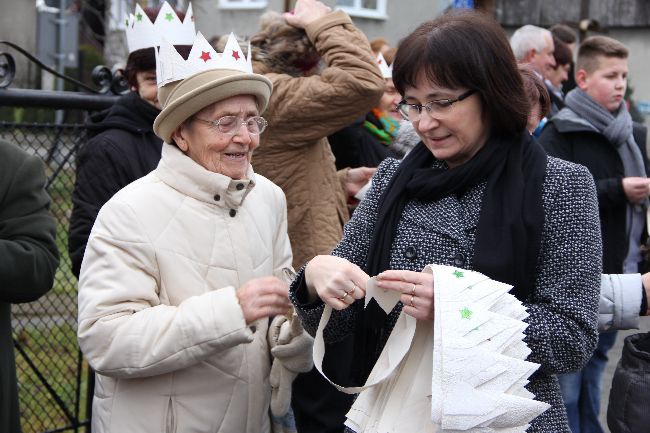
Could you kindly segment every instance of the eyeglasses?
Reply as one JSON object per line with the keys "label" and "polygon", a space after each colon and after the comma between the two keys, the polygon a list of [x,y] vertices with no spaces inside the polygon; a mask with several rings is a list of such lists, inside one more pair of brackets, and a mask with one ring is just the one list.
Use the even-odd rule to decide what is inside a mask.
{"label": "eyeglasses", "polygon": [[397,107],[399,112],[404,119],[412,122],[416,122],[420,120],[423,109],[425,109],[430,116],[441,115],[448,113],[452,105],[457,102],[461,101],[472,95],[477,90],[471,89],[454,99],[440,99],[431,101],[423,105],[417,104],[410,104],[405,101],[400,102]]}
{"label": "eyeglasses", "polygon": [[242,118],[235,116],[224,116],[214,121],[197,118],[194,119],[210,125],[222,133],[232,135],[236,134],[243,124],[250,135],[259,135],[264,131],[268,124],[268,123],[262,116],[253,116],[243,120]]}

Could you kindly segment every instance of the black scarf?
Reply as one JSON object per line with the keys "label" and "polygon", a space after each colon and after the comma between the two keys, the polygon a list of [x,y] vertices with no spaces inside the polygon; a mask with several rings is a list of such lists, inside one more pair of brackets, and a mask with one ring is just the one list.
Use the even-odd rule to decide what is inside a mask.
{"label": "black scarf", "polygon": [[[477,228],[473,265],[473,269],[493,279],[514,285],[511,293],[523,302],[533,290],[537,260],[541,244],[541,234],[544,222],[544,210],[542,204],[542,193],[546,167],[546,154],[526,132],[520,138],[502,138],[492,137],[472,159],[457,167],[449,169],[431,167],[435,158],[421,141],[402,162],[383,193],[378,205],[378,214],[369,250],[366,271],[371,277],[389,268],[391,248],[404,207],[411,200],[433,202],[451,194],[460,196],[482,181],[487,181]],[[357,379],[364,382],[382,350],[381,343],[384,339],[386,316],[373,299],[366,310],[359,309],[363,326],[358,326],[355,335],[361,367]]]}

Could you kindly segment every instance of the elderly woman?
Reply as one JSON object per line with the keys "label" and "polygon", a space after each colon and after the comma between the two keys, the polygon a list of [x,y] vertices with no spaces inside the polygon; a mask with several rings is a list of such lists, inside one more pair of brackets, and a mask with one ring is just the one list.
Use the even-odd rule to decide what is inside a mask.
{"label": "elderly woman", "polygon": [[[269,432],[270,374],[271,361],[267,332],[270,317],[286,314],[290,307],[287,284],[279,278],[292,259],[287,232],[285,196],[275,184],[254,173],[249,162],[267,122],[259,115],[265,110],[273,87],[269,80],[259,75],[231,69],[207,69],[158,88],[162,108],[153,129],[164,141],[161,160],[155,171],[123,188],[103,207],[92,230],[81,269],[79,289],[79,342],[85,356],[97,374],[92,421],[93,432]],[[198,47],[215,59],[217,54],[204,47]]]}
{"label": "elderly woman", "polygon": [[[546,156],[539,146],[533,145],[526,129],[529,106],[516,63],[504,33],[492,18],[470,11],[444,15],[422,25],[401,41],[392,71],[395,86],[405,99],[399,106],[405,118],[412,122],[422,141],[402,162],[390,159],[381,164],[373,179],[372,187],[345,228],[343,238],[330,256],[316,256],[296,277],[289,293],[309,333],[315,330],[325,303],[334,310],[324,335],[326,342],[334,343],[354,338],[354,349],[351,355],[348,383],[364,384],[400,314],[410,315],[420,321],[434,321],[432,275],[420,272],[428,264],[439,264],[479,271],[491,278],[515,286],[512,292],[528,310],[526,341],[532,352],[527,359],[542,365],[526,387],[539,399],[552,407],[534,420],[528,432],[569,432],[556,374],[579,369],[588,359],[595,345],[601,262],[597,200],[593,179],[584,167]],[[377,287],[398,292],[400,303],[387,315],[372,303],[365,310],[363,300],[370,276],[378,276]],[[429,400],[429,410],[421,411],[422,416],[431,416]]]}

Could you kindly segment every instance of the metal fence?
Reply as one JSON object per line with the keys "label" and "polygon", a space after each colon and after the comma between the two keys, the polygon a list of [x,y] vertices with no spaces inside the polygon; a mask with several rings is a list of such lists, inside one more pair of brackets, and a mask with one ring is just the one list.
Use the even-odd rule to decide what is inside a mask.
{"label": "metal fence", "polygon": [[[68,249],[68,228],[72,205],[71,197],[75,181],[75,157],[89,135],[84,122],[90,112],[110,107],[118,96],[107,92],[123,89],[122,81],[104,67],[96,68],[97,73],[93,78],[96,85],[102,86],[99,91],[77,82],[86,92],[59,92],[5,88],[10,84],[14,74],[14,63],[11,55],[0,53],[0,139],[10,141],[44,160],[48,181],[46,187],[52,199],[50,209],[57,222],[57,245],[62,256],[52,290],[37,301],[12,306],[12,321],[22,426],[23,433],[49,433],[71,431],[89,431],[90,404],[92,399],[93,375],[83,358],[77,343],[77,279],[72,275]],[[14,44],[0,41],[20,51]],[[28,118],[40,120],[32,122],[21,121]]]}
{"label": "metal fence", "polygon": [[57,244],[62,258],[55,277],[53,289],[36,302],[12,305],[12,320],[18,380],[22,427],[25,433],[35,432],[76,431],[87,423],[87,404],[90,398],[87,394],[88,370],[83,360],[76,340],[77,294],[77,281],[71,272],[70,260],[67,254],[67,231],[71,207],[71,196],[75,181],[74,164],[76,152],[86,139],[86,131],[82,124],[50,124],[5,122],[0,122],[0,138],[17,144],[30,153],[38,155],[45,161],[48,178],[47,188],[52,200],[51,211],[57,222]]}

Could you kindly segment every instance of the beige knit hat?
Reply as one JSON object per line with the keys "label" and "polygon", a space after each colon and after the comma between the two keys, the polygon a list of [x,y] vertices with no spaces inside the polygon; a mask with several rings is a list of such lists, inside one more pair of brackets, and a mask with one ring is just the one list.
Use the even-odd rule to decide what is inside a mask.
{"label": "beige knit hat", "polygon": [[199,32],[186,62],[170,44],[163,43],[157,56],[158,99],[163,108],[154,121],[154,132],[167,143],[171,143],[172,132],[185,120],[209,105],[237,95],[250,95],[256,98],[260,113],[265,112],[272,92],[272,84],[269,79],[261,75],[253,73],[249,54],[248,59],[243,56],[234,36],[226,45],[223,53],[218,54]]}

